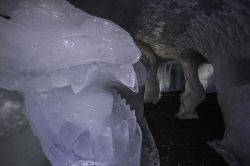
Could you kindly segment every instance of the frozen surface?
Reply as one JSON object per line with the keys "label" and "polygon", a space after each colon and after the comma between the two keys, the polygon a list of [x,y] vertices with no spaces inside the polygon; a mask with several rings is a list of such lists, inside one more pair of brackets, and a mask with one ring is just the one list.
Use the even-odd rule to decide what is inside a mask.
{"label": "frozen surface", "polygon": [[0,141],[3,140],[8,137],[11,136],[17,132],[21,130],[27,126],[27,122],[24,115],[22,111],[23,107],[22,99],[21,95],[14,91],[9,91],[1,89],[0,90]]}
{"label": "frozen surface", "polygon": [[[191,25],[184,34],[179,36],[179,51],[194,49],[200,52],[213,65],[214,71],[214,77],[219,104],[222,112],[226,129],[222,140],[218,149],[224,148],[222,155],[226,156],[224,152],[230,153],[228,156],[232,156],[242,165],[249,165],[250,161],[249,155],[250,153],[250,141],[249,137],[250,133],[250,129],[249,125],[250,119],[250,105],[249,101],[250,91],[250,79],[249,75],[250,71],[250,53],[249,49],[250,25],[249,19],[250,15],[250,8],[249,1],[241,0],[224,0],[224,4],[220,10],[216,10],[208,15],[204,13],[199,14],[191,21]],[[229,165],[233,165],[232,161]]]}
{"label": "frozen surface", "polygon": [[163,92],[176,91],[180,90],[184,90],[185,86],[185,80],[182,66],[175,61],[168,61],[164,63],[163,63],[158,67],[157,76],[159,81],[160,91]]}
{"label": "frozen surface", "polygon": [[145,66],[146,72],[145,85],[144,102],[151,102],[156,103],[159,101],[160,97],[160,91],[159,84],[157,76],[157,68],[158,66],[157,59],[156,55],[150,46],[146,43],[139,40],[135,40],[136,44],[141,51],[142,52],[142,56],[140,60],[141,63]]}
{"label": "frozen surface", "polygon": [[[104,19],[92,16],[76,8],[64,0],[23,0],[21,1],[3,1],[0,8],[10,16],[10,20],[0,17],[0,67],[0,87],[11,90],[17,90],[23,93],[26,108],[25,112],[34,133],[39,139],[46,156],[54,166],[85,166],[89,165],[102,166],[118,165],[123,166],[140,166],[142,136],[141,131],[136,121],[135,113],[126,102],[114,89],[125,87],[135,92],[139,91],[136,73],[133,66],[140,58],[140,52],[129,34],[114,23]],[[139,81],[139,86],[143,86],[143,81]],[[7,104],[5,107],[11,106]]]}
{"label": "frozen surface", "polygon": [[124,98],[126,98],[126,101],[130,106],[132,110],[136,110],[135,115],[136,113],[137,121],[140,122],[143,120],[144,116],[144,94],[145,88],[146,74],[146,70],[144,66],[141,62],[139,62],[133,65],[135,70],[138,82],[139,93],[136,93],[132,91],[128,91],[128,88],[126,87],[119,87],[118,89],[118,93]]}
{"label": "frozen surface", "polygon": [[211,93],[216,92],[215,82],[214,77],[214,69],[212,64],[204,63],[206,64],[201,64],[198,69],[198,71],[199,79],[204,89],[207,93]]}
{"label": "frozen surface", "polygon": [[[151,102],[156,103],[160,100],[161,92],[173,91],[178,90],[184,90],[180,98],[181,102],[180,108],[179,112],[177,116],[183,119],[197,118],[195,111],[196,106],[198,106],[205,98],[205,91],[199,79],[198,70],[200,64],[206,60],[200,57],[196,52],[189,52],[184,54],[180,54],[182,57],[175,55],[170,56],[171,54],[167,53],[163,55],[154,53],[157,50],[153,50],[150,45],[140,40],[136,40],[136,43],[142,52],[142,57],[140,60],[145,66],[147,74],[145,86],[144,102]],[[158,57],[159,56],[167,60],[163,63],[159,62],[163,60]],[[206,80],[209,75],[205,75],[203,79]]]}
{"label": "frozen surface", "polygon": [[[185,81],[184,74],[182,66],[175,61],[168,61],[164,63],[163,63],[158,67],[157,76],[159,81],[160,89],[161,92],[176,91],[181,91],[185,89]],[[206,92],[207,93],[211,93],[216,92],[216,90],[214,82],[214,70],[212,64],[206,63],[204,63],[199,66],[198,71],[199,80],[201,84]]]}

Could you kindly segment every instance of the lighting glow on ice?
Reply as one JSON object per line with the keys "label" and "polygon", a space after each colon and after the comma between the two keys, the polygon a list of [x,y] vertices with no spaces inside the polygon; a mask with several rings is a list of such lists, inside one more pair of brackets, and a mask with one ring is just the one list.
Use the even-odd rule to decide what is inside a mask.
{"label": "lighting glow on ice", "polygon": [[[114,90],[126,86],[134,92],[138,91],[137,77],[133,66],[140,59],[140,52],[129,34],[117,25],[107,20],[92,16],[76,8],[64,0],[24,0],[20,1],[8,1],[4,11],[9,15],[11,19],[0,18],[0,76],[0,87],[11,90],[18,90],[22,92],[24,97],[26,108],[25,112],[34,133],[39,139],[45,154],[53,166],[84,166],[91,165],[109,166],[113,165],[126,166],[139,166],[142,137],[141,131],[136,121],[135,112],[130,109],[125,100]],[[5,8],[2,2],[0,9]]]}

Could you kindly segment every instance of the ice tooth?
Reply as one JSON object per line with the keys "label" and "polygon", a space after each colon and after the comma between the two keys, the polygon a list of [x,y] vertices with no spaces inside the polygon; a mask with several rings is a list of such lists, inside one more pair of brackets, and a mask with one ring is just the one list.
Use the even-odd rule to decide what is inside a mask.
{"label": "ice tooth", "polygon": [[75,143],[74,148],[74,153],[78,156],[82,158],[89,159],[94,159],[94,155],[93,148],[94,145],[93,138],[90,133],[89,130],[84,130],[86,131],[82,131],[84,132],[80,134]]}
{"label": "ice tooth", "polygon": [[76,94],[82,91],[86,85],[82,84],[71,84],[72,91]]}
{"label": "ice tooth", "polygon": [[115,150],[116,154],[122,155],[121,154],[125,153],[128,148],[129,144],[129,130],[127,121],[123,121],[115,128],[113,133],[114,137]]}

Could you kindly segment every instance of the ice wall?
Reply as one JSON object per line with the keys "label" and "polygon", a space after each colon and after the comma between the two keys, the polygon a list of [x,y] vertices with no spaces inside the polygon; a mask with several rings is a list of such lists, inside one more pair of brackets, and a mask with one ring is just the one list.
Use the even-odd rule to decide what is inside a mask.
{"label": "ice wall", "polygon": [[229,164],[249,165],[250,161],[249,155],[250,153],[250,141],[249,137],[250,133],[250,125],[249,121],[250,113],[249,105],[250,83],[250,79],[249,75],[250,71],[250,53],[249,49],[250,25],[250,6],[248,1],[240,0],[224,0],[223,11],[216,11],[209,15],[203,14],[197,15],[196,19],[193,20],[191,25],[185,34],[180,36],[182,42],[177,48],[180,52],[191,48],[197,50],[211,62],[214,68],[214,75],[215,83],[218,95],[218,99],[223,115],[226,128],[223,140],[214,146],[218,152],[223,152],[222,154],[227,160]]}
{"label": "ice wall", "polygon": [[145,102],[149,102],[156,103],[159,101],[160,97],[160,92],[159,81],[157,77],[157,69],[159,64],[158,63],[157,56],[152,49],[148,44],[139,40],[135,40],[136,44],[142,53],[142,56],[140,60],[142,64],[144,64],[146,70],[146,74],[144,100]]}
{"label": "ice wall", "polygon": [[214,76],[214,70],[213,65],[208,63],[204,63],[199,66],[198,71],[199,79],[203,87],[207,94],[208,93],[215,93],[216,91]]}
{"label": "ice wall", "polygon": [[[161,83],[157,76],[157,71],[161,61],[167,60],[167,61],[171,60],[175,61],[180,64],[183,69],[185,80],[185,89],[180,98],[181,102],[178,115],[177,116],[182,119],[188,119],[197,118],[195,110],[197,105],[198,106],[205,98],[206,93],[199,79],[198,70],[199,66],[203,63],[208,61],[196,51],[191,49],[183,52],[183,51],[175,48],[175,47],[167,45],[163,48],[155,45],[158,42],[149,44],[137,39],[136,43],[142,53],[142,57],[140,61],[145,65],[147,73],[147,78],[145,86],[145,90],[144,101],[149,102],[157,103],[159,100],[161,95],[160,88]],[[161,72],[162,75],[167,73]],[[162,68],[158,71],[163,71]],[[154,46],[156,47],[150,47]]]}
{"label": "ice wall", "polygon": [[[195,16],[200,5],[204,3],[203,1],[195,1],[194,4],[187,2],[188,5],[174,5],[180,3],[176,1],[159,1],[151,1],[142,11],[138,21],[139,28],[135,37],[149,44],[153,51],[160,57],[166,59],[173,59],[179,62],[183,66],[185,78],[187,82],[185,91],[182,95],[181,100],[182,104],[180,109],[182,113],[187,114],[194,112],[195,108],[205,97],[204,89],[200,83],[199,85],[198,68],[200,64],[191,60],[196,58],[192,57],[191,49],[198,52],[208,60],[214,67],[214,78],[220,106],[222,110],[226,127],[225,135],[222,142],[222,146],[216,147],[224,147],[218,151],[231,152],[232,155],[226,156],[234,156],[239,160],[242,165],[249,165],[250,144],[249,140],[249,118],[250,114],[249,109],[249,75],[250,57],[249,53],[250,17],[250,8],[248,0],[232,0],[212,1],[210,6],[203,6],[204,13],[201,11],[196,18],[189,22],[189,18]],[[185,32],[181,32],[185,26],[191,24]],[[232,160],[228,160],[232,165]],[[176,35],[182,33],[177,37]]]}
{"label": "ice wall", "polygon": [[[160,87],[160,91],[162,92],[177,91],[181,91],[185,90],[185,82],[184,73],[182,67],[178,62],[174,61],[167,61],[159,65],[157,72],[157,76],[159,81]],[[197,72],[198,72],[199,80],[201,84],[206,92],[207,93],[215,93],[216,89],[214,83],[214,70],[212,64],[206,63],[200,65]]]}
{"label": "ice wall", "polygon": [[[164,83],[170,83],[166,72],[164,71],[163,66],[160,66],[160,62],[164,59],[176,61],[180,65],[183,70],[185,79],[185,91],[181,95],[181,104],[179,112],[177,116],[180,118],[185,119],[197,118],[195,110],[196,106],[197,106],[204,100],[205,96],[205,91],[199,79],[198,72],[199,65],[206,60],[196,52],[192,51],[186,52],[182,54],[176,52],[171,54],[162,50],[156,54],[154,49],[152,49],[150,45],[142,41],[137,39],[135,40],[137,45],[142,52],[142,56],[140,60],[146,68],[147,76],[145,86],[144,102],[151,102],[156,103],[159,101],[161,94],[160,85],[162,88]],[[172,76],[177,78],[177,86],[176,88],[183,85],[182,83],[178,83],[183,81],[178,76],[182,77],[182,74],[180,74],[180,69],[176,74],[172,74]],[[170,68],[169,72],[172,70]]]}
{"label": "ice wall", "polygon": [[1,1],[0,6],[1,11],[9,16],[10,20],[0,17],[0,76],[0,87],[11,90],[18,90],[23,93],[26,109],[25,113],[35,135],[39,137],[44,153],[54,166],[68,166],[99,165],[108,166],[112,165],[127,166],[139,166],[142,135],[136,120],[135,113],[121,96],[114,90],[125,86],[133,91],[138,92],[138,86],[137,77],[133,65],[140,59],[140,52],[129,34],[117,25],[107,20],[92,16],[76,8],[64,0],[23,0],[21,1]]}

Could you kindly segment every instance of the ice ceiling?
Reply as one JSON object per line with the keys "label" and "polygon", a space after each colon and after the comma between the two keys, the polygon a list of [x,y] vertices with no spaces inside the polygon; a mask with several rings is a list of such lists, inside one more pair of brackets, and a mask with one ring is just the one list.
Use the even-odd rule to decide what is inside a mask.
{"label": "ice ceiling", "polygon": [[[215,142],[211,145],[226,158],[229,164],[244,165],[249,165],[250,143],[250,67],[250,2],[247,0],[136,0],[111,0],[107,1],[97,0],[68,0],[73,4],[79,8],[91,14],[108,19],[115,22],[131,34],[142,53],[141,61],[145,66],[147,73],[145,92],[145,101],[158,102],[161,89],[159,82],[159,77],[163,80],[170,76],[163,72],[163,75],[157,76],[158,67],[165,64],[178,63],[183,70],[185,78],[185,90],[181,97],[180,113],[176,116],[180,118],[195,118],[195,107],[203,101],[206,92],[204,86],[207,82],[201,79],[203,75],[198,73],[204,70],[204,66],[213,66],[213,83],[216,87],[218,95],[218,100],[223,113],[226,129],[223,140]],[[117,59],[117,63],[121,64],[122,60]],[[212,68],[207,68],[208,75]],[[4,15],[8,15],[8,10],[6,10]],[[37,64],[31,64],[32,69]],[[118,50],[124,48],[118,46]],[[75,86],[77,90],[80,86]]]}

